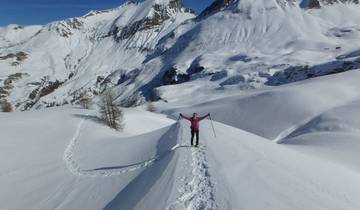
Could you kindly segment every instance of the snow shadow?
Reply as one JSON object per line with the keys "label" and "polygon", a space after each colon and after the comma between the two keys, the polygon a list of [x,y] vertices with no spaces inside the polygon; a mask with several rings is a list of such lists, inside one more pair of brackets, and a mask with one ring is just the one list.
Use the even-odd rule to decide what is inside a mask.
{"label": "snow shadow", "polygon": [[101,124],[103,124],[102,120],[97,116],[92,115],[78,114],[73,114],[72,116],[83,119],[95,122]]}
{"label": "snow shadow", "polygon": [[84,170],[87,171],[96,171],[111,170],[115,170],[127,168],[131,167],[145,164],[149,162],[154,161],[155,162],[160,160],[174,152],[180,149],[191,148],[193,147],[189,145],[179,145],[181,146],[177,146],[170,150],[161,154],[162,155],[157,155],[156,157],[143,161],[131,164],[126,165],[116,166],[103,167],[89,170]]}
{"label": "snow shadow", "polygon": [[241,61],[244,62],[248,62],[252,61],[252,59],[246,55],[244,54],[238,54],[240,55],[236,55],[229,58],[228,60],[232,62],[237,62]]}
{"label": "snow shadow", "polygon": [[[160,206],[165,203],[169,194],[171,189],[164,186],[156,185],[154,184],[160,180],[163,181],[168,181],[165,183],[170,183],[170,181],[173,177],[170,175],[174,173],[168,170],[176,170],[172,167],[169,167],[169,163],[171,162],[174,157],[174,153],[170,151],[177,143],[177,137],[179,129],[180,123],[175,123],[174,125],[170,126],[169,130],[161,137],[157,145],[156,150],[157,150],[156,154],[164,154],[157,162],[150,167],[141,172],[138,176],[131,181],[123,190],[116,195],[114,199],[107,204],[104,208],[106,210],[110,210],[114,209],[119,210],[125,210],[134,209],[139,203],[151,190],[156,192],[161,191],[163,197],[156,194],[152,195],[158,198],[156,203],[146,204],[141,205],[146,205],[148,209],[154,209],[154,207],[149,205],[155,205]],[[161,188],[162,189],[157,189],[157,186]],[[165,173],[163,172],[168,171]]]}
{"label": "snow shadow", "polygon": [[[265,84],[271,86],[277,86],[291,83],[301,81],[312,78],[324,76],[328,75],[341,73],[352,70],[357,70],[360,66],[360,58],[357,60],[352,61],[344,60],[337,60],[323,63],[312,66],[304,65],[306,66],[290,66],[283,70],[277,72],[272,76],[270,76]],[[354,52],[355,55],[358,52]]]}

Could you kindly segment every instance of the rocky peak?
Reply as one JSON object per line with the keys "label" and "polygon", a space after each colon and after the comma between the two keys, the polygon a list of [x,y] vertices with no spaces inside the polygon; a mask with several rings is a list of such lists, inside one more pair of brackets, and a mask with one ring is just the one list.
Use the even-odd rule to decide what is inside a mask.
{"label": "rocky peak", "polygon": [[198,17],[201,18],[201,17],[205,17],[214,13],[222,9],[223,8],[227,7],[230,3],[236,1],[234,0],[215,0],[212,4],[205,9]]}
{"label": "rocky peak", "polygon": [[83,25],[83,22],[77,18],[69,18],[62,21],[58,21],[50,24],[47,26],[49,31],[56,31],[61,37],[68,38],[72,35],[73,35],[73,30],[78,30],[82,29]]}
{"label": "rocky peak", "polygon": [[317,0],[305,0],[300,3],[300,7],[308,9],[321,8],[320,2]]}
{"label": "rocky peak", "polygon": [[114,35],[117,41],[127,39],[133,36],[138,32],[150,29],[155,28],[161,25],[166,21],[172,18],[175,18],[177,14],[181,13],[185,13],[194,14],[192,10],[184,6],[181,0],[148,0],[138,5],[138,9],[143,11],[147,11],[146,15],[138,20],[130,23],[124,27],[120,27],[116,26],[112,29],[110,33]]}
{"label": "rocky peak", "polygon": [[[283,7],[286,6],[294,6],[299,3],[301,7],[307,9],[317,9],[324,5],[330,5],[338,3],[348,3],[359,4],[360,0],[276,0],[276,1],[279,5]],[[212,4],[203,11],[198,17],[199,18],[205,17],[217,12],[227,7],[233,3],[240,2],[243,0],[214,0]]]}
{"label": "rocky peak", "polygon": [[317,9],[321,8],[322,5],[330,5],[338,3],[350,3],[359,4],[359,0],[303,0],[300,4],[300,5],[302,8],[311,9]]}
{"label": "rocky peak", "polygon": [[323,4],[327,4],[342,3],[352,3],[359,4],[359,0],[317,0],[319,1]]}

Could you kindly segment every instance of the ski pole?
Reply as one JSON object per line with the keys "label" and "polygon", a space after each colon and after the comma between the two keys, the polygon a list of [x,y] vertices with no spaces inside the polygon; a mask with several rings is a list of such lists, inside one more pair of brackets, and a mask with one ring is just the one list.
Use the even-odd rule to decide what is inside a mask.
{"label": "ski pole", "polygon": [[211,123],[214,134],[215,139],[216,137],[216,133],[214,127],[213,122],[210,115],[209,116]]}

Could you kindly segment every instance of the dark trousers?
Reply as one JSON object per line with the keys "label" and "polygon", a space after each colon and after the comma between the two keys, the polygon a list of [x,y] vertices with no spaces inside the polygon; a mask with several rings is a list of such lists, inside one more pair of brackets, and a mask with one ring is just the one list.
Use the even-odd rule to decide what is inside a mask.
{"label": "dark trousers", "polygon": [[194,136],[196,135],[196,145],[200,144],[199,143],[199,130],[191,128],[191,145],[193,145]]}

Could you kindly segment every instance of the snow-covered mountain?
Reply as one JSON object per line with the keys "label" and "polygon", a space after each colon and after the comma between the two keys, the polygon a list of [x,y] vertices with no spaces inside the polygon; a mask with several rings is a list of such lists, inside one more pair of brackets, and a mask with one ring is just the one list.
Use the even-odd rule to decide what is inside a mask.
{"label": "snow-covered mountain", "polygon": [[[170,210],[233,210],[360,210],[360,90],[360,17],[358,1],[292,0],[217,0],[197,16],[178,0],[147,0],[141,3],[127,3],[115,9],[103,11],[93,11],[84,16],[51,23],[44,26],[28,26],[10,25],[0,29],[0,99],[12,103],[17,110],[30,110],[25,112],[0,113],[0,209],[60,210],[97,209]],[[147,100],[157,100],[150,104],[157,113],[146,111],[151,106],[124,107],[124,130],[118,132],[102,124],[96,106],[88,110],[74,105],[35,110],[43,107],[77,103],[81,95],[95,96],[107,89],[113,89],[118,95],[118,101],[127,106],[138,105]],[[200,147],[190,147],[190,122],[179,118],[179,113],[189,115],[196,112],[202,115],[209,113],[212,120],[203,119],[200,124]]]}
{"label": "snow-covered mountain", "polygon": [[197,16],[179,0],[147,0],[141,3],[128,2],[115,9],[103,11],[93,11],[82,17],[68,19],[51,23],[44,26],[23,26],[11,25],[0,29],[0,93],[0,98],[9,102],[20,110],[72,103],[76,103],[81,95],[96,95],[109,88],[115,88],[123,105],[128,106],[140,104],[147,99],[156,100],[161,98],[165,100],[166,91],[172,92],[175,86],[166,86],[186,82],[193,85],[192,91],[202,88],[209,90],[247,89],[260,88],[266,85],[278,85],[313,77],[355,69],[359,66],[360,22],[359,4],[357,0],[341,1],[319,0],[217,0]]}
{"label": "snow-covered mountain", "polygon": [[156,44],[161,38],[186,20],[194,17],[193,11],[183,6],[181,2],[176,0],[150,0],[142,3],[129,2],[115,9],[103,11],[93,11],[82,17],[68,19],[51,23],[41,27],[37,26],[31,27],[9,26],[0,30],[0,36],[3,40],[0,47],[1,59],[0,67],[5,70],[1,72],[1,96],[22,110],[36,107],[57,105],[76,101],[80,94],[87,92],[93,94],[99,93],[103,86],[107,85],[104,79],[115,72],[126,73],[141,65],[149,51],[153,50]]}

